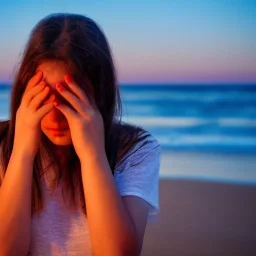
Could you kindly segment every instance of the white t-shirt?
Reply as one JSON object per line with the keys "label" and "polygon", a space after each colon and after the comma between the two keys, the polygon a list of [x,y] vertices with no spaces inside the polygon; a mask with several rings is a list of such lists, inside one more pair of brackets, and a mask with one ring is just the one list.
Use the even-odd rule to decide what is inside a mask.
{"label": "white t-shirt", "polygon": [[[45,199],[45,209],[38,215],[33,215],[31,229],[31,239],[29,255],[40,256],[88,256],[94,255],[92,249],[90,241],[90,237],[87,220],[84,214],[79,210],[71,210],[67,208],[63,201],[61,194],[61,189],[57,188],[52,196],[44,184],[43,192]],[[151,136],[145,139],[153,142],[143,146],[143,147],[136,151],[144,141],[140,142],[123,157],[129,156],[124,162],[115,169],[114,177],[116,185],[121,196],[130,195],[140,197],[149,203],[150,207],[148,215],[148,223],[152,223],[157,222],[157,217],[160,211],[159,207],[158,192],[159,175],[161,152],[161,147],[157,139]]]}

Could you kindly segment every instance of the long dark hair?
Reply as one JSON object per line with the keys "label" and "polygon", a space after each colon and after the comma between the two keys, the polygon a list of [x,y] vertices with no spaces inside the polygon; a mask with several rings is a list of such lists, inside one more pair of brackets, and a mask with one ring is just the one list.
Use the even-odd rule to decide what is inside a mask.
{"label": "long dark hair", "polygon": [[[20,63],[17,68],[12,88],[10,110],[10,120],[2,120],[0,123],[0,131],[2,175],[2,179],[0,179],[0,187],[6,172],[12,151],[14,138],[16,113],[20,105],[22,97],[28,82],[35,72],[40,63],[44,61],[53,60],[63,61],[71,74],[87,95],[89,99],[94,99],[103,118],[105,134],[105,150],[107,158],[113,174],[116,167],[124,161],[124,155],[140,141],[151,135],[140,126],[126,123],[122,121],[122,103],[120,98],[120,94],[116,79],[116,73],[111,51],[107,40],[100,26],[90,18],[79,14],[59,13],[55,13],[49,15],[44,18],[32,29]],[[40,151],[44,148],[51,162],[57,166],[56,173],[57,180],[56,186],[62,178],[65,185],[62,191],[63,195],[69,197],[67,201],[72,206],[77,207],[76,199],[78,194],[80,197],[80,201],[86,216],[86,207],[82,184],[80,160],[73,149],[69,162],[68,172],[64,175],[60,170],[60,165],[54,151],[51,148],[49,139],[42,133],[42,137],[39,150],[34,160],[33,169],[32,194],[32,201],[31,214],[43,210],[43,201],[41,189],[41,176],[51,165],[42,171],[42,160]],[[89,79],[92,87],[84,86],[85,79]],[[151,141],[146,140],[141,146]],[[79,193],[77,193],[76,188],[78,188]]]}

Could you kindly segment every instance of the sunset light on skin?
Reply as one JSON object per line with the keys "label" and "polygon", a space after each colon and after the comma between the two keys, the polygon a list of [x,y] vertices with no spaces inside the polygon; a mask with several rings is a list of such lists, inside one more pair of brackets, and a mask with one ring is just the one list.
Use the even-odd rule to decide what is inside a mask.
{"label": "sunset light on skin", "polygon": [[[39,70],[44,74],[42,79],[50,89],[50,92],[48,98],[53,94],[55,97],[55,106],[49,113],[45,115],[41,122],[41,130],[56,147],[56,149],[62,149],[62,146],[67,146],[67,150],[72,144],[78,156],[81,157],[85,152],[90,153],[93,155],[104,155],[105,150],[104,139],[104,127],[101,114],[97,108],[96,104],[89,101],[87,95],[72,78],[65,66],[61,61],[45,61],[38,66],[37,70]],[[48,128],[68,128],[67,130],[55,132]]]}
{"label": "sunset light on skin", "polygon": [[256,166],[256,0],[150,0],[110,1],[58,0],[52,1],[10,0],[0,4],[0,26],[1,31],[0,50],[0,90],[1,94],[0,123],[1,150],[0,187],[0,255],[28,255],[32,256],[75,255],[101,256],[188,255],[253,255],[256,250],[255,233],[252,227],[255,222]]}
{"label": "sunset light on skin", "polygon": [[[41,120],[41,128],[44,133],[49,139],[51,141],[56,145],[64,146],[65,145],[70,145],[72,142],[70,132],[69,130],[64,131],[60,136],[56,136],[49,128],[64,127],[68,127],[68,123],[66,117],[62,114],[60,110],[54,108]],[[63,100],[57,91],[55,86],[57,82],[65,83],[64,77],[67,72],[63,64],[62,66],[60,61],[57,63],[53,62],[43,62],[37,69],[43,71],[43,81],[45,81],[47,86],[49,86],[51,91],[48,98],[52,95],[56,96],[55,101],[59,102],[63,102]],[[47,100],[43,103],[45,104],[49,101]]]}
{"label": "sunset light on skin", "polygon": [[104,31],[109,41],[117,68],[119,83],[215,83],[220,82],[229,83],[252,83],[256,81],[256,57],[255,44],[256,2],[247,0],[243,1],[167,1],[163,2],[155,1],[133,1],[125,2],[116,0],[98,3],[87,1],[56,1],[32,2],[27,0],[21,5],[16,1],[10,1],[1,4],[2,13],[0,17],[0,24],[5,24],[8,19],[8,29],[2,28],[0,47],[1,60],[0,67],[0,83],[10,83],[13,79],[15,68],[20,57],[20,53],[33,26],[42,18],[50,13],[59,12],[70,12],[84,14],[95,19]]}

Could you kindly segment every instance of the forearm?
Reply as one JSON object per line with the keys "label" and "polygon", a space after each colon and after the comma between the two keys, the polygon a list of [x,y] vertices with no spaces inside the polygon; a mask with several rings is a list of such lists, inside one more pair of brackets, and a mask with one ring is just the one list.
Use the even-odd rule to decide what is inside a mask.
{"label": "forearm", "polygon": [[127,255],[131,256],[136,255],[135,252],[137,247],[135,235],[135,228],[131,219],[124,207],[121,197],[117,188],[106,157],[105,155],[97,159],[90,159],[89,163],[87,158],[86,164],[81,161],[82,175],[85,198],[88,220],[89,229],[93,250],[96,255],[105,256],[122,256]]}
{"label": "forearm", "polygon": [[30,238],[31,212],[31,194],[33,161],[28,159],[17,153],[12,153],[2,185],[0,189],[0,224],[1,222],[0,231],[0,255],[26,255],[29,248]]}

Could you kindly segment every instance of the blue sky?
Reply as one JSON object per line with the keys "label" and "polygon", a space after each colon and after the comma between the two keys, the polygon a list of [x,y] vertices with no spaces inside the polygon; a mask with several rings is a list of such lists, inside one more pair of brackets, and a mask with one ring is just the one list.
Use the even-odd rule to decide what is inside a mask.
{"label": "blue sky", "polygon": [[116,64],[118,80],[122,83],[183,83],[240,82],[256,82],[256,1],[226,0],[202,0],[150,1],[146,0],[140,1],[75,1],[60,0],[50,1],[33,1],[29,0],[15,1],[11,0],[0,4],[0,27],[2,34],[0,42],[0,82],[12,81],[15,66],[20,60],[22,51],[25,45],[31,30],[40,19],[51,13],[58,12],[67,12],[83,14],[95,20],[103,29],[112,49],[114,60]]}

